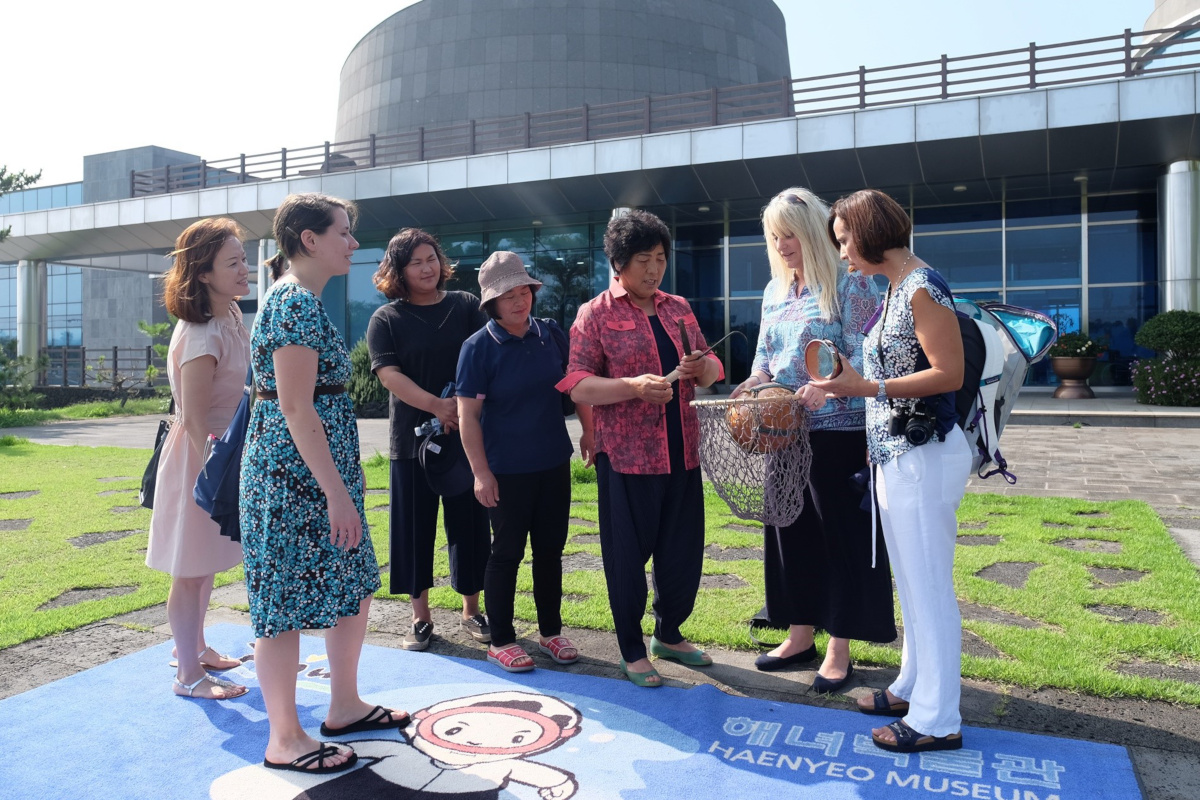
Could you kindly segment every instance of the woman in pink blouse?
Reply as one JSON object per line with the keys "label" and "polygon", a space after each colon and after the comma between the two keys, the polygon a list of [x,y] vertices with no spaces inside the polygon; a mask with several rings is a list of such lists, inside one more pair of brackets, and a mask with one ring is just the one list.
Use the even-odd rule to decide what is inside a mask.
{"label": "woman in pink blouse", "polygon": [[[610,221],[604,240],[605,251],[616,276],[614,285],[580,308],[572,329],[568,375],[557,385],[578,403],[594,405],[594,442],[586,434],[580,448],[595,458],[599,498],[599,522],[603,563],[624,673],[639,687],[660,687],[662,678],[650,663],[640,626],[646,600],[645,564],[652,559],[655,626],[648,653],[696,667],[711,664],[711,657],[684,640],[680,628],[693,609],[701,575],[704,541],[703,493],[699,462],[699,423],[690,404],[697,386],[707,387],[724,376],[717,357],[696,357],[706,346],[694,314],[685,299],[658,290],[668,263],[671,242],[668,227],[653,214],[635,210]],[[678,322],[683,322],[694,352],[684,353]],[[662,377],[673,369],[680,371],[677,388]]]}

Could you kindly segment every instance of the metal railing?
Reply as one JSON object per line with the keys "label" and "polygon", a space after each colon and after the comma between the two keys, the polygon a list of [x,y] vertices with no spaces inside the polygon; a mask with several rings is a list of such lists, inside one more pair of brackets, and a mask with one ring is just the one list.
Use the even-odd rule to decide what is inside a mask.
{"label": "metal railing", "polygon": [[950,57],[881,68],[862,67],[848,72],[683,93],[477,121],[348,141],[130,172],[130,195],[135,197],[226,185],[313,175],[471,155],[729,124],[738,122],[843,111],[1122,78],[1200,68],[1200,39],[1189,38],[1200,30],[1200,21],[1186,25],[1061,43],[1037,45],[976,55]]}
{"label": "metal railing", "polygon": [[[46,359],[44,368],[38,372],[37,381],[38,386],[109,386],[114,389],[121,389],[139,385],[161,385],[166,383],[165,361],[156,355],[152,346],[122,348],[118,347],[89,349],[83,346],[44,347],[39,354]],[[159,371],[151,384],[146,383],[146,370],[152,365]]]}

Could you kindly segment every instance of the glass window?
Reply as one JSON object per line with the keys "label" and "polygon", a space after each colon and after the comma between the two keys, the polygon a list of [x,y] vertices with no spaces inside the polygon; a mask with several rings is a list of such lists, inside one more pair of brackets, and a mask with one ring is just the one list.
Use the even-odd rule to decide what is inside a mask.
{"label": "glass window", "polygon": [[588,250],[563,251],[553,251],[562,255],[540,253],[535,257],[532,274],[544,284],[537,292],[536,305],[536,316],[554,318],[566,331],[573,322],[579,306],[591,298],[594,267]]}
{"label": "glass window", "polygon": [[761,315],[761,302],[749,300],[732,300],[729,305],[730,323],[730,331],[742,331],[746,337],[745,341],[740,337],[731,337],[728,343],[728,359],[729,381],[735,384],[746,378],[749,374],[757,344],[757,340],[760,329]]}
{"label": "glass window", "polygon": [[482,233],[469,233],[465,234],[448,234],[438,237],[444,253],[452,261],[465,256],[482,256],[484,252],[484,241]]}
{"label": "glass window", "polygon": [[694,251],[680,250],[675,253],[674,293],[687,298],[721,297],[723,293],[722,250],[717,248]]}
{"label": "glass window", "polygon": [[61,208],[66,205],[67,197],[67,185],[58,185],[51,188],[51,203],[53,208]]}
{"label": "glass window", "polygon": [[1130,385],[1129,365],[1133,358],[1154,356],[1154,352],[1136,345],[1133,338],[1142,325],[1158,312],[1157,289],[1155,283],[1138,286],[1094,288],[1089,290],[1088,334],[1108,348],[1101,358],[1101,364],[1093,378],[1094,385]]}
{"label": "glass window", "polygon": [[481,295],[478,281],[478,274],[483,258],[479,257],[459,258],[453,278],[447,284],[448,289],[458,291],[465,291],[477,296]]}
{"label": "glass window", "polygon": [[82,183],[76,183],[67,185],[67,205],[78,205],[82,204]]}
{"label": "glass window", "polygon": [[1152,220],[1157,218],[1157,204],[1155,194],[1137,194],[1088,196],[1088,215],[1091,222],[1141,219]]}
{"label": "glass window", "polygon": [[761,297],[764,289],[771,277],[769,258],[764,246],[760,244],[752,246],[731,247],[729,255],[730,261],[729,267],[730,295],[737,297]]}
{"label": "glass window", "polygon": [[588,225],[583,225],[546,228],[539,229],[537,235],[539,249],[555,250],[579,249],[589,247],[588,234]]}
{"label": "glass window", "polygon": [[956,291],[960,288],[1002,286],[1002,232],[995,231],[980,233],[929,235],[915,237],[913,246],[916,254],[945,277],[952,289]]}
{"label": "glass window", "polygon": [[378,263],[383,257],[385,251],[381,248],[361,248],[355,252],[351,269],[346,278],[348,329],[347,345],[352,348],[365,336],[370,317],[381,306],[388,302],[387,298],[375,288],[372,279]]}
{"label": "glass window", "polygon": [[36,190],[36,201],[35,210],[44,210],[52,207],[52,198],[51,187],[44,187]]}
{"label": "glass window", "polygon": [[984,203],[924,208],[916,208],[913,213],[914,232],[919,233],[925,232],[998,228],[1001,224],[1001,203]]}
{"label": "glass window", "polygon": [[348,276],[334,276],[327,283],[321,294],[320,298],[326,312],[332,324],[342,335],[349,349],[358,341],[350,339],[350,333],[347,327],[347,286]]}
{"label": "glass window", "polygon": [[1079,285],[1081,278],[1081,236],[1079,227],[1008,231],[1007,250],[1007,273],[1009,286],[1042,286],[1058,284]]}
{"label": "glass window", "polygon": [[1081,219],[1081,198],[1075,197],[1038,200],[1008,202],[1006,206],[1008,228],[1061,224],[1079,223]]}
{"label": "glass window", "polygon": [[1156,280],[1157,254],[1157,228],[1155,223],[1136,223],[1125,225],[1088,226],[1089,283],[1143,282]]}
{"label": "glass window", "polygon": [[754,244],[763,245],[765,241],[762,220],[748,220],[731,221],[729,225],[729,238],[730,244]]}
{"label": "glass window", "polygon": [[708,247],[721,246],[724,226],[722,222],[712,224],[688,225],[677,227],[674,247],[681,250]]}
{"label": "glass window", "polygon": [[[1039,311],[1051,317],[1058,325],[1060,333],[1081,330],[1081,289],[1049,289],[1048,290],[1012,291],[1007,292],[1007,303]],[[1046,358],[1032,366],[1026,380],[1026,385],[1051,385],[1056,382]]]}
{"label": "glass window", "polygon": [[494,231],[489,234],[489,252],[501,251],[506,250],[521,253],[527,253],[534,250],[534,234],[533,229],[522,229],[509,231]]}

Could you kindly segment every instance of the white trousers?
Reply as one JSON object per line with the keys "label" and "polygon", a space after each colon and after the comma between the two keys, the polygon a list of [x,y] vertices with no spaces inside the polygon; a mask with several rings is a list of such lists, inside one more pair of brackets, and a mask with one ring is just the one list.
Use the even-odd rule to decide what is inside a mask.
{"label": "white trousers", "polygon": [[942,442],[933,441],[910,450],[878,468],[876,479],[880,516],[897,587],[903,621],[903,648],[900,674],[889,689],[895,696],[911,703],[904,722],[922,734],[940,737],[960,731],[961,621],[955,595],[952,570],[957,532],[956,512],[965,492],[971,461],[968,441],[956,425]]}

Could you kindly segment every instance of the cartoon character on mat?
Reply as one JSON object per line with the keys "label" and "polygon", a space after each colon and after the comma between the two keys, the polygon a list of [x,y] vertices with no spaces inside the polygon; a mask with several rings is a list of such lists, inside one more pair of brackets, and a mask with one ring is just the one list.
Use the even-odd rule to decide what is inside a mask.
{"label": "cartoon character on mat", "polygon": [[576,709],[555,697],[527,692],[500,691],[447,700],[415,713],[411,728],[400,732],[405,740],[385,739],[339,740],[352,745],[359,756],[359,766],[347,772],[330,775],[306,775],[298,772],[278,773],[258,767],[245,767],[221,777],[212,785],[211,798],[254,796],[260,800],[329,800],[352,797],[421,798],[467,800],[497,800],[510,781],[534,787],[543,800],[566,800],[579,789],[574,774],[528,759],[552,749],[579,733],[582,717]]}

